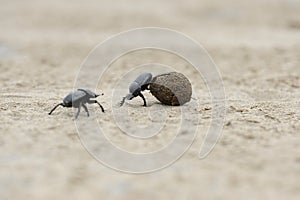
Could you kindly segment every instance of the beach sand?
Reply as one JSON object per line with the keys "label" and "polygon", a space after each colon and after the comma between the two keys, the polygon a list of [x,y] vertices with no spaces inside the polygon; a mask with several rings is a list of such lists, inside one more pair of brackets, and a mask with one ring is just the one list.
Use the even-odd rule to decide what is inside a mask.
{"label": "beach sand", "polygon": [[[63,0],[41,1],[34,0],[20,1],[2,0],[0,10],[0,131],[0,199],[261,199],[300,199],[300,193],[300,21],[299,17],[300,7],[300,0],[266,0],[240,1],[236,0],[210,1],[137,1],[98,1],[94,0],[82,1],[69,1]],[[226,116],[222,136],[213,150],[205,159],[198,159],[199,150],[211,121],[211,108],[209,92],[200,76],[190,67],[182,68],[182,72],[192,81],[194,91],[192,101],[186,106],[191,113],[191,120],[199,115],[197,138],[188,151],[172,165],[156,172],[142,175],[135,175],[118,172],[103,165],[91,156],[83,146],[76,130],[72,109],[59,108],[49,117],[48,112],[72,90],[81,64],[92,49],[98,44],[114,34],[134,28],[150,26],[168,28],[184,33],[199,42],[208,52],[218,67],[223,80],[226,94]],[[119,129],[113,125],[111,91],[118,80],[118,74],[123,74],[138,62],[129,56],[114,63],[118,71],[110,72],[97,87],[97,92],[106,94],[97,98],[107,111],[104,115],[96,105],[89,105],[89,110],[96,110],[97,116],[87,117],[83,110],[78,118],[82,120],[99,120],[102,127],[114,142],[133,151],[143,151],[144,146],[154,149],[173,136],[173,128],[179,124],[178,108],[162,106],[149,92],[144,92],[149,104],[149,109],[142,107],[142,99],[135,99],[124,104],[138,124],[149,124],[148,110],[167,109],[171,123],[166,133],[153,144],[147,144],[147,140],[139,143],[127,144]],[[174,61],[170,55],[152,53],[147,51],[136,57],[159,61]],[[130,82],[123,82],[125,90]],[[181,69],[179,60],[177,70]]]}

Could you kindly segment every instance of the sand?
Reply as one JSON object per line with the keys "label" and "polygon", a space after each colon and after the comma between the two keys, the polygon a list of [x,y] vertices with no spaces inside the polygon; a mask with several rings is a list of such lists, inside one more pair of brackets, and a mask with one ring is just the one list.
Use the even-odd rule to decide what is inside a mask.
{"label": "sand", "polygon": [[[78,1],[55,0],[49,1],[14,1],[2,0],[0,10],[0,88],[0,199],[300,199],[300,193],[300,54],[300,23],[299,18],[300,0],[266,0],[240,1],[236,0],[212,1],[120,1]],[[169,28],[185,33],[203,45],[219,68],[226,92],[226,118],[222,136],[213,150],[205,159],[199,160],[197,156],[211,120],[211,105],[208,91],[200,76],[190,67],[176,61],[178,69],[190,79],[194,88],[193,98],[188,109],[191,121],[199,115],[197,138],[188,151],[171,166],[153,173],[141,175],[135,175],[118,172],[101,164],[88,153],[82,145],[74,123],[72,109],[60,108],[49,117],[48,112],[72,90],[81,63],[95,46],[112,35],[134,28],[149,26]],[[169,116],[170,125],[164,135],[156,138],[156,143],[150,144],[145,141],[131,144],[124,142],[126,137],[114,126],[112,112],[115,105],[111,100],[111,92],[119,78],[119,74],[125,74],[130,67],[141,63],[135,58],[142,58],[156,61],[174,61],[173,56],[144,51],[136,54],[140,56],[122,58],[114,64],[119,70],[109,72],[99,85],[97,92],[106,94],[98,99],[107,111],[103,115],[96,105],[89,105],[90,109],[96,111],[97,116],[86,117],[86,113],[82,112],[79,117],[83,121],[98,119],[110,138],[119,145],[132,151],[143,151],[145,146],[153,150],[174,136],[172,130],[179,124],[178,109],[161,105],[150,93],[146,92],[149,108],[142,107],[142,99],[137,99],[127,102],[124,106],[137,123],[143,125],[149,123],[148,110],[157,111],[165,108]],[[130,81],[123,84],[121,96],[126,94]],[[150,120],[160,119],[158,115]]]}

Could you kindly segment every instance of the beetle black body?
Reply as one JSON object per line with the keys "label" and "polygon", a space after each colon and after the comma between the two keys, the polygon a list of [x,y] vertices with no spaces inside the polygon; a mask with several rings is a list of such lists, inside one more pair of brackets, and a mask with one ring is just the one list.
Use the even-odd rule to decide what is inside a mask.
{"label": "beetle black body", "polygon": [[89,116],[89,112],[86,105],[87,103],[90,104],[97,103],[100,107],[103,113],[104,111],[104,109],[102,105],[96,100],[91,100],[91,98],[96,98],[100,95],[98,95],[91,91],[87,89],[78,89],[75,91],[70,93],[64,98],[62,103],[56,105],[49,113],[50,116],[54,110],[59,106],[65,107],[69,107],[78,108],[78,110],[76,114],[75,119],[77,119],[80,112],[81,107],[83,107],[87,113],[87,116]]}
{"label": "beetle black body", "polygon": [[152,75],[153,74],[145,72],[147,73],[143,73],[140,75],[130,84],[129,89],[129,94],[124,97],[121,102],[120,105],[121,106],[124,104],[126,99],[129,100],[130,100],[138,96],[139,96],[143,99],[144,103],[144,106],[147,106],[146,100],[141,92],[147,89],[149,89],[149,84],[151,83],[152,79]]}

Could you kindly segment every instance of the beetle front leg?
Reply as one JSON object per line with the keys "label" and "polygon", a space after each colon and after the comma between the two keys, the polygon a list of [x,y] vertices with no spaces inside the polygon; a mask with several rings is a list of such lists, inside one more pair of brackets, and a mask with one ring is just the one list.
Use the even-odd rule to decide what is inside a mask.
{"label": "beetle front leg", "polygon": [[100,107],[103,113],[105,112],[105,111],[102,105],[96,100],[90,100],[86,103],[92,104],[93,103],[97,103]]}
{"label": "beetle front leg", "polygon": [[122,107],[124,105],[126,98],[127,97],[123,97],[123,98],[120,103],[120,107]]}

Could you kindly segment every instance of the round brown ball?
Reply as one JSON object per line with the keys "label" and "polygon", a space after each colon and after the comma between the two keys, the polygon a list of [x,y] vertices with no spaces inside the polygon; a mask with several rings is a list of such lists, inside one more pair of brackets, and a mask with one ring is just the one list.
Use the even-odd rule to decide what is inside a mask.
{"label": "round brown ball", "polygon": [[154,97],[155,96],[161,103],[168,105],[177,106],[182,105],[190,101],[192,93],[192,89],[191,84],[187,77],[186,77],[181,73],[175,72],[171,72],[169,73],[163,74],[155,76],[150,84],[150,91]]}

